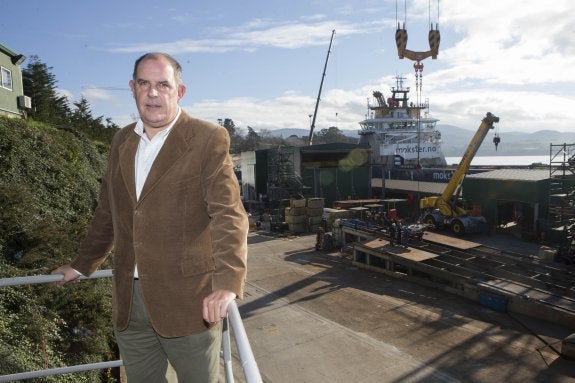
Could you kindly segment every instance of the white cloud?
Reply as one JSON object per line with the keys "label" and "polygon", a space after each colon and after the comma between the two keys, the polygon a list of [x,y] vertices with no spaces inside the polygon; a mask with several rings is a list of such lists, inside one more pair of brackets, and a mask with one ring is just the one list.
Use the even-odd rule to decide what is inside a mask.
{"label": "white cloud", "polygon": [[[249,125],[257,131],[263,129],[274,130],[284,128],[299,128],[308,129],[310,125],[310,115],[314,112],[316,97],[304,96],[291,92],[285,94],[272,100],[262,100],[254,98],[237,98],[225,100],[206,100],[190,105],[183,105],[184,109],[195,116],[212,121],[217,121],[218,119],[231,118],[237,126],[246,129]],[[315,126],[317,130],[337,125],[340,129],[359,129],[358,122],[365,118],[366,106],[366,99],[361,92],[350,92],[339,89],[327,90],[322,97],[318,110]]]}
{"label": "white cloud", "polygon": [[[440,119],[440,123],[475,130],[487,111],[501,117],[500,131],[534,131],[544,129],[568,131],[573,129],[571,112],[575,107],[575,43],[575,4],[570,0],[557,0],[552,3],[491,0],[441,0],[438,26],[442,35],[439,57],[432,65],[425,65],[423,98],[430,98],[432,115]],[[267,47],[295,50],[303,47],[327,45],[326,30],[336,29],[336,37],[346,36],[350,39],[335,39],[338,44],[353,44],[353,38],[363,38],[363,34],[383,33],[386,47],[385,58],[395,62],[385,67],[396,67],[397,57],[394,50],[392,19],[362,15],[362,21],[339,21],[322,14],[311,14],[294,21],[278,22],[267,18],[251,19],[238,26],[214,29],[207,39],[185,39],[158,44],[137,44],[115,48],[114,52],[137,52],[155,50],[180,53],[203,52],[257,51]],[[315,94],[303,95],[285,89],[282,95],[273,99],[237,98],[201,101],[185,107],[191,114],[214,121],[220,118],[232,118],[239,126],[270,130],[287,127],[306,128],[315,104]],[[324,88],[316,123],[316,129],[336,125],[342,129],[358,129],[358,123],[367,113],[366,100],[375,89],[389,94],[389,88],[395,84],[391,73],[381,72],[382,79],[369,84],[361,76],[365,57],[346,57],[344,65],[357,66],[356,77],[349,83],[364,84],[356,89]],[[411,28],[428,22],[428,0],[418,0],[411,3],[406,15],[408,31],[416,37],[422,32]],[[431,22],[436,21],[436,9],[432,9]],[[407,74],[408,82],[413,82],[413,74]],[[382,47],[371,46],[374,51]]]}
{"label": "white cloud", "polygon": [[[233,51],[252,51],[265,47],[272,47],[286,49],[292,49],[326,44],[326,30],[336,29],[338,35],[342,36],[369,33],[381,29],[383,22],[364,23],[356,24],[333,20],[317,21],[312,23],[299,21],[292,22],[274,23],[270,20],[264,19],[252,19],[243,25],[233,28],[223,28],[213,29],[222,36],[218,38],[200,39],[186,39],[157,43],[142,43],[125,45],[109,49],[113,53],[126,53],[156,51],[162,51],[170,53],[196,53],[200,52],[221,53]],[[321,19],[317,14],[314,18]]]}
{"label": "white cloud", "polygon": [[[537,92],[518,92],[506,91],[494,92],[484,89],[473,91],[460,91],[449,93],[445,93],[433,98],[431,105],[432,115],[447,124],[472,129],[476,129],[487,112],[491,112],[500,118],[499,130],[506,131],[531,132],[545,129],[565,131],[569,129],[558,129],[558,127],[566,127],[565,122],[569,120],[570,109],[574,104],[572,99],[555,95],[547,95]],[[547,104],[542,109],[542,103]]]}
{"label": "white cloud", "polygon": [[457,78],[476,78],[484,81],[515,85],[524,84],[575,81],[575,72],[566,69],[575,64],[575,30],[573,26],[575,7],[569,0],[555,0],[552,6],[544,2],[529,2],[529,5],[519,1],[497,1],[493,0],[480,2],[469,0],[446,0],[442,2],[443,14],[443,24],[462,34],[463,38],[454,46],[442,51],[440,59],[445,60],[450,67],[450,74],[459,71]]}
{"label": "white cloud", "polygon": [[575,71],[570,70],[575,63],[575,30],[574,23],[575,4],[568,0],[558,0],[553,3],[487,0],[480,2],[469,0],[443,0],[441,4],[440,29],[442,35],[458,36],[459,40],[451,47],[441,46],[436,70],[424,72],[424,93],[430,97],[432,112],[445,123],[474,130],[487,110],[501,116],[501,130],[534,131],[544,129],[567,131],[572,129],[570,112],[575,106]]}
{"label": "white cloud", "polygon": [[[111,102],[117,100],[110,90],[95,86],[84,86],[82,89],[81,95],[89,101],[92,105],[96,104],[100,102]],[[129,89],[127,88],[112,89],[115,90],[122,90],[129,91]]]}

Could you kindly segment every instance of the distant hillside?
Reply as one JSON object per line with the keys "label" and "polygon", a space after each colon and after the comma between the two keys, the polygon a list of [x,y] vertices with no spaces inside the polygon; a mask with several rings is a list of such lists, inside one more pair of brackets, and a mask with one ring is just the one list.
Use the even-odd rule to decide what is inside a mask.
{"label": "distant hillside", "polygon": [[[575,132],[562,132],[547,130],[543,130],[531,133],[509,132],[499,133],[501,140],[496,151],[493,143],[494,131],[489,132],[479,150],[477,154],[481,156],[500,155],[542,155],[549,154],[550,144],[575,143]],[[460,128],[455,126],[438,124],[438,127],[442,134],[443,142],[443,151],[446,156],[461,156],[465,150],[475,132],[470,130]]]}
{"label": "distant hillside", "polygon": [[[509,155],[544,155],[549,154],[550,144],[575,143],[575,132],[561,132],[549,130],[542,130],[532,133],[510,132],[499,133],[501,140],[496,151],[493,142],[495,131],[489,132],[481,146],[478,152],[478,156]],[[453,157],[461,156],[467,147],[475,131],[460,128],[452,125],[438,124],[438,129],[442,132],[444,156]],[[292,135],[308,137],[310,131],[306,129],[293,129],[285,128],[271,131],[273,136],[286,138]],[[357,130],[342,130],[343,134],[350,137],[358,138]]]}

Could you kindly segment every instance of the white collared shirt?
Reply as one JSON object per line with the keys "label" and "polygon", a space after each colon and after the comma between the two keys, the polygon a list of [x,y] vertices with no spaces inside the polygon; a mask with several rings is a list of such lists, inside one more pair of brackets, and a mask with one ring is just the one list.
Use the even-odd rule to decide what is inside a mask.
{"label": "white collared shirt", "polygon": [[[181,109],[179,109],[175,117],[167,127],[167,128],[155,134],[152,139],[149,139],[145,132],[143,123],[141,119],[138,120],[134,128],[134,132],[140,136],[140,140],[135,157],[135,180],[136,196],[139,201],[142,190],[150,170],[167,137],[181,114]],[[134,277],[138,279],[138,273],[137,266],[136,264]]]}

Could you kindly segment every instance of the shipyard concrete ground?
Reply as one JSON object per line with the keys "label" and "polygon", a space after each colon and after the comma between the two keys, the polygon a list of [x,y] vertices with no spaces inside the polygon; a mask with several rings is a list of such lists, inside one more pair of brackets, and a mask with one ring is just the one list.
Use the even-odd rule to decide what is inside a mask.
{"label": "shipyard concrete ground", "polygon": [[[561,341],[575,330],[555,325],[552,318],[547,322],[495,311],[468,300],[381,274],[353,267],[348,259],[337,252],[327,253],[314,251],[315,236],[280,238],[263,234],[252,234],[249,239],[248,277],[245,298],[239,305],[249,339],[264,382],[284,383],[345,382],[361,383],[376,382],[507,382],[558,382],[575,382],[575,362],[560,358]],[[509,237],[491,236],[484,241],[496,245],[510,246],[517,251],[532,251],[530,244],[516,241]],[[240,363],[234,360],[235,382],[244,382]]]}

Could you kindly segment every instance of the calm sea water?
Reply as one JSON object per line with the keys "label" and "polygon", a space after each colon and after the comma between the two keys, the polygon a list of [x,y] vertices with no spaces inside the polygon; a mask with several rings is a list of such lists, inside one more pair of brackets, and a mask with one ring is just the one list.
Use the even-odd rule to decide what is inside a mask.
{"label": "calm sea water", "polygon": [[[477,166],[504,165],[530,165],[534,163],[540,163],[548,165],[550,161],[550,155],[538,155],[536,156],[480,156],[473,158],[471,164]],[[457,164],[461,161],[461,157],[446,157],[446,161],[448,165]]]}

